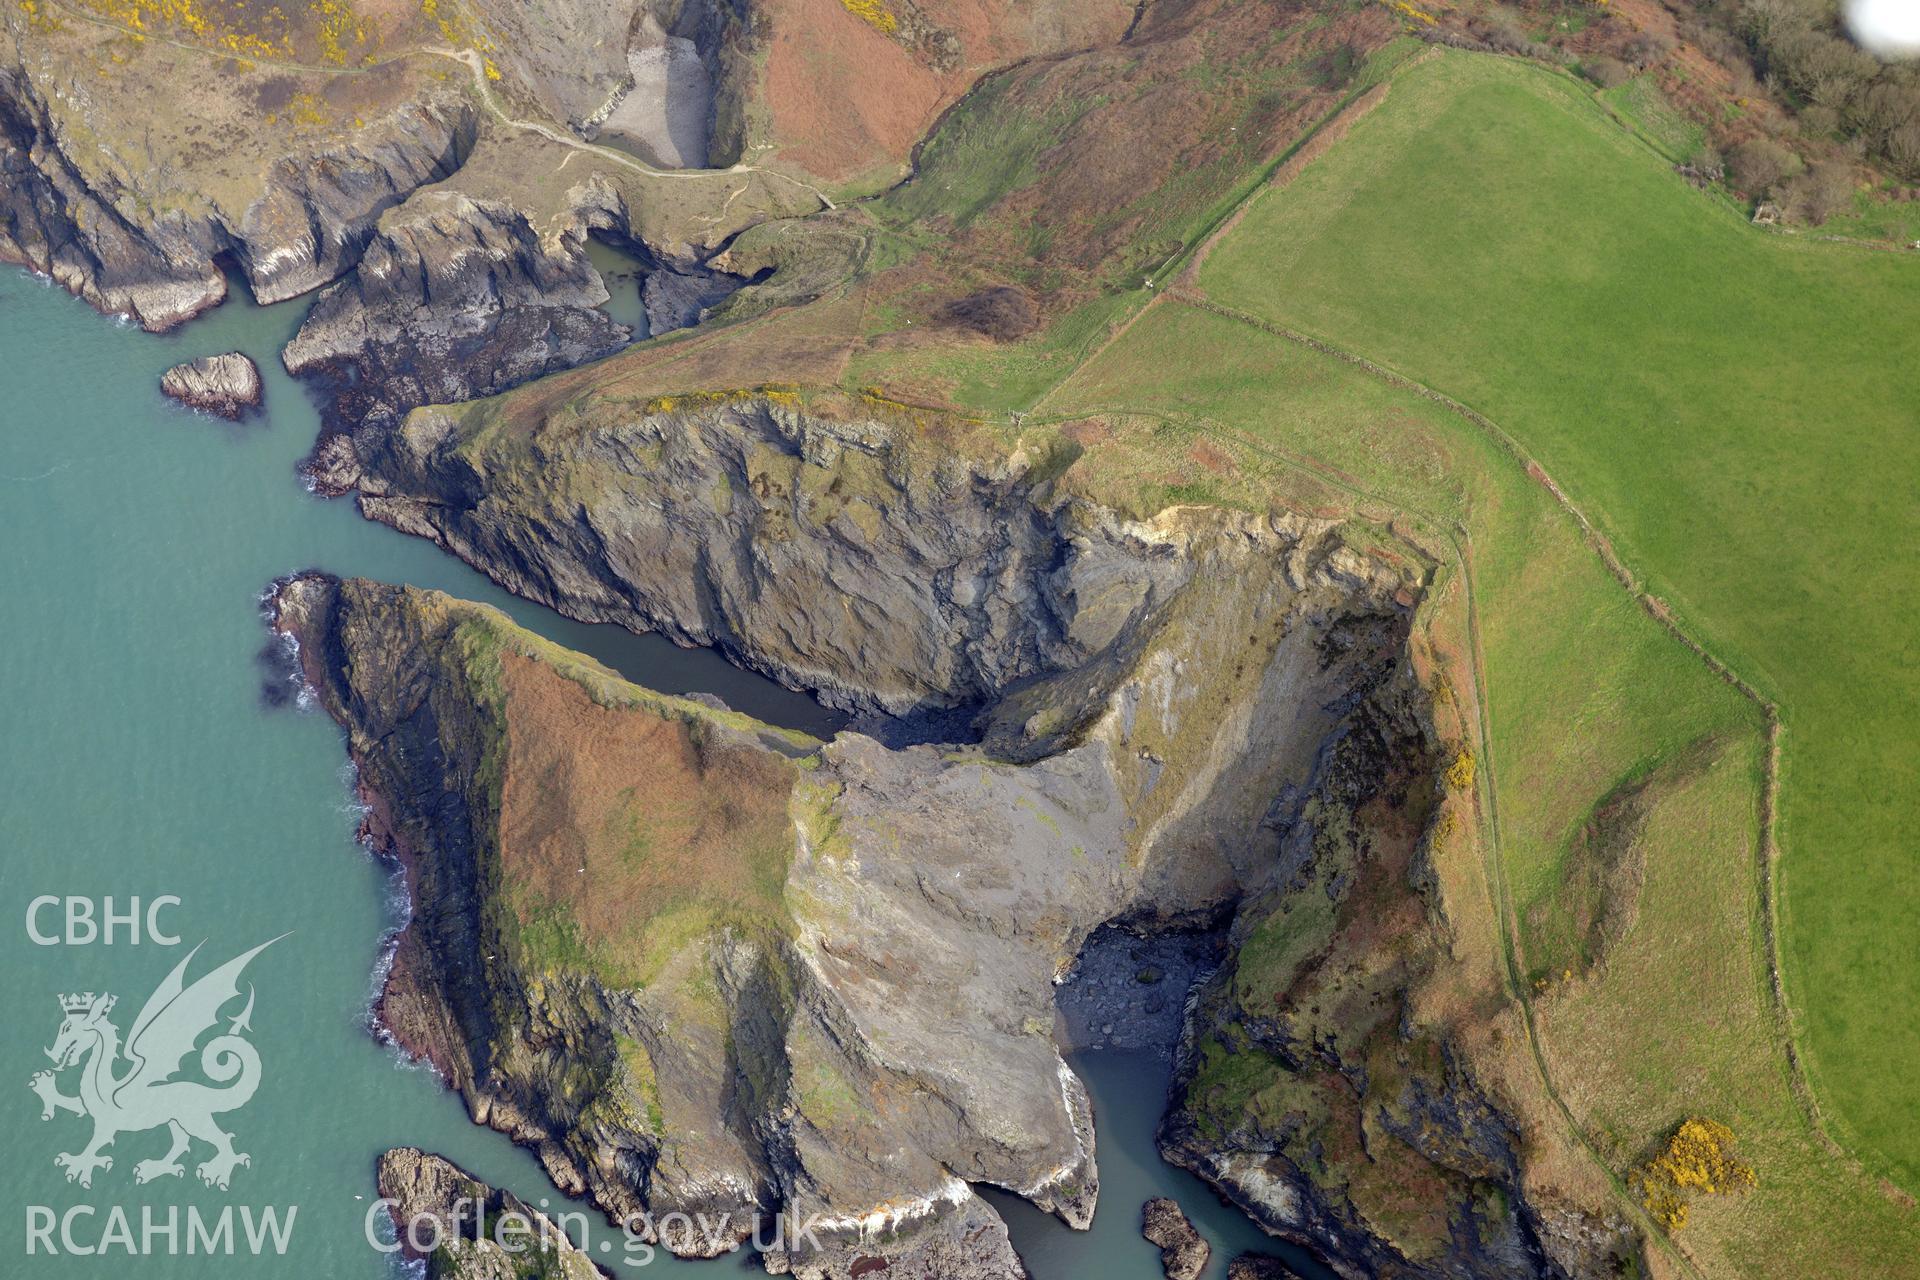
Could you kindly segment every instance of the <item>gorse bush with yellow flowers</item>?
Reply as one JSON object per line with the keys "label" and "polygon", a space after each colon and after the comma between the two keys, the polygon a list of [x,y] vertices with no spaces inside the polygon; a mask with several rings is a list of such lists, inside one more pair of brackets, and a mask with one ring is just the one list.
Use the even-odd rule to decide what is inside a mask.
{"label": "gorse bush with yellow flowers", "polygon": [[844,9],[884,34],[891,34],[897,29],[898,23],[897,19],[881,0],[841,0]]}
{"label": "gorse bush with yellow flowers", "polygon": [[1635,1175],[1646,1209],[1669,1234],[1680,1231],[1688,1222],[1692,1194],[1719,1195],[1744,1193],[1758,1183],[1753,1167],[1734,1155],[1735,1135],[1725,1124],[1693,1116],[1680,1124],[1661,1151]]}
{"label": "gorse bush with yellow flowers", "polygon": [[378,35],[356,11],[351,0],[310,0],[295,7],[292,15],[278,3],[250,13],[245,3],[222,4],[204,0],[73,0],[88,12],[122,25],[139,36],[153,35],[188,41],[239,56],[267,60],[295,58],[296,27],[309,31],[313,49],[322,61],[337,66],[371,61]]}

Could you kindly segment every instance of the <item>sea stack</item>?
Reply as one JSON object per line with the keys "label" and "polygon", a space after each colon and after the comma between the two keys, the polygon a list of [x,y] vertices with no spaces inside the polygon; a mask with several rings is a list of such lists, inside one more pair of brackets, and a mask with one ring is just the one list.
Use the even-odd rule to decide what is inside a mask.
{"label": "sea stack", "polygon": [[248,408],[260,405],[262,401],[262,379],[254,362],[243,353],[234,352],[199,359],[171,367],[161,377],[162,392],[192,408],[237,421]]}
{"label": "sea stack", "polygon": [[1160,1248],[1163,1269],[1168,1280],[1197,1280],[1210,1258],[1210,1246],[1194,1227],[1176,1202],[1170,1198],[1158,1197],[1146,1201],[1143,1207],[1143,1234],[1148,1241]]}

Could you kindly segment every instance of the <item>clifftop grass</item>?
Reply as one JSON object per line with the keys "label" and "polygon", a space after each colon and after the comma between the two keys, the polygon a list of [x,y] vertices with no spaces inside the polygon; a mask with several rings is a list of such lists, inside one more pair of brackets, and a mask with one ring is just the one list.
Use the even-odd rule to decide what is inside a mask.
{"label": "clifftop grass", "polygon": [[1680,621],[1778,704],[1786,728],[1780,795],[1780,926],[1787,985],[1815,1088],[1830,1118],[1869,1162],[1912,1190],[1920,1184],[1920,1080],[1907,1068],[1920,1052],[1920,935],[1911,927],[1920,887],[1898,799],[1920,791],[1920,685],[1902,656],[1920,622],[1902,549],[1920,545],[1920,507],[1890,477],[1920,473],[1920,378],[1907,343],[1920,318],[1920,265],[1909,257],[1758,232],[1688,186],[1594,108],[1576,83],[1514,61],[1446,55],[1402,75],[1389,102],[1296,183],[1258,204],[1200,278],[1213,298],[1362,352],[1473,404],[1521,440],[1587,510]]}
{"label": "clifftop grass", "polygon": [[[1656,520],[1693,535],[1692,576],[1741,553],[1726,541],[1741,529],[1799,530],[1800,548],[1746,546],[1744,612],[1802,607],[1779,594],[1788,583],[1836,581],[1805,559],[1824,541],[1833,565],[1862,566],[1858,604],[1888,605],[1903,597],[1870,585],[1886,558],[1848,559],[1850,496],[1803,497],[1839,524],[1802,520],[1756,497],[1769,488],[1801,489],[1855,445],[1790,464],[1770,409],[1725,418],[1727,398],[1827,367],[1724,351],[1692,402],[1651,407],[1674,365],[1725,338],[1726,317],[1662,329],[1657,350],[1628,323],[1655,307],[1693,307],[1701,292],[1678,262],[1642,266],[1648,247],[1735,257],[1709,274],[1716,283],[1783,261],[1820,298],[1838,302],[1837,288],[1812,282],[1829,261],[1881,280],[1853,301],[1857,320],[1824,336],[1857,331],[1900,260],[1765,239],[1683,184],[1574,88],[1527,64],[1444,53],[1403,70],[1384,103],[1283,187],[1261,196],[1204,261],[1198,284],[1230,310],[1185,295],[1164,301],[1054,393],[1049,408],[1106,425],[1087,462],[1195,475],[1198,442],[1213,444],[1212,485],[1265,480],[1279,501],[1393,521],[1444,553],[1434,623],[1465,603],[1465,640],[1480,651],[1487,738],[1475,771],[1492,838],[1489,882],[1513,903],[1487,922],[1534,1007],[1550,1079],[1615,1178],[1623,1180],[1688,1113],[1731,1124],[1760,1177],[1753,1195],[1694,1206],[1685,1249],[1711,1274],[1816,1274],[1834,1264],[1890,1275],[1914,1274],[1902,1200],[1823,1145],[1797,1101],[1769,994],[1759,840],[1764,724],[1761,715],[1637,604],[1534,475],[1481,427],[1432,400],[1279,334],[1280,323],[1392,361],[1514,426],[1493,400],[1579,387],[1555,408],[1542,442],[1614,424],[1546,463],[1563,484],[1584,458],[1605,458],[1611,495],[1630,491],[1631,521],[1598,503],[1606,532]],[[1592,825],[1610,799],[1648,778],[1618,851],[1624,875],[1602,875]],[[1586,295],[1623,271],[1636,282],[1638,303],[1588,306]],[[1574,922],[1611,918],[1601,963],[1574,947]],[[1290,947],[1255,945],[1251,959],[1285,972],[1300,962]],[[1883,430],[1902,418],[1883,402],[1860,420]],[[1688,606],[1656,576],[1655,587],[1694,626]],[[1429,372],[1438,350],[1464,386]],[[1620,552],[1640,572],[1650,567],[1626,541]],[[1569,186],[1541,180],[1541,155]],[[1736,516],[1724,506],[1743,492],[1751,505]]]}

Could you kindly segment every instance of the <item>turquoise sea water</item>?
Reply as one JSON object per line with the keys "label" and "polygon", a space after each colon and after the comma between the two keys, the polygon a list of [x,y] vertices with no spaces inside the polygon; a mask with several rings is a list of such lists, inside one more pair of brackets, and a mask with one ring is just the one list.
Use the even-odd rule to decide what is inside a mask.
{"label": "turquoise sea water", "polygon": [[[307,495],[294,472],[318,427],[314,411],[277,362],[303,304],[264,310],[236,301],[164,338],[112,322],[26,274],[0,270],[0,965],[7,981],[0,1030],[0,1276],[381,1278],[391,1266],[364,1241],[376,1152],[405,1143],[441,1152],[480,1177],[566,1209],[528,1155],[468,1120],[457,1098],[367,1033],[366,1012],[384,937],[397,921],[390,874],[358,849],[340,734],[325,717],[268,706],[258,594],[273,577],[307,567],[430,586],[499,605],[529,625],[660,689],[713,689],[742,711],[809,728],[832,723],[812,702],[736,671],[714,656],[608,628],[580,626],[508,596],[435,547],[362,520],[350,504]],[[49,1065],[64,993],[113,991],[121,1029],[190,947],[205,940],[190,977],[280,934],[244,976],[257,995],[250,1026],[264,1066],[257,1096],[221,1121],[251,1158],[226,1191],[201,1186],[190,1155],[186,1175],[136,1186],[132,1166],[165,1151],[165,1130],[122,1134],[88,1190],[67,1182],[53,1157],[85,1145],[89,1123],[64,1111],[45,1121],[28,1077]],[[1158,1190],[1175,1195],[1241,1248],[1260,1244],[1259,1233],[1151,1153],[1160,1083],[1147,1067],[1093,1059],[1085,1065],[1100,1113],[1104,1200],[1094,1232],[1079,1234],[1016,1212],[1014,1228],[1040,1279],[1146,1280],[1159,1274],[1156,1254],[1138,1238],[1139,1199]],[[39,896],[148,903],[164,894],[180,899],[160,920],[183,944],[39,945],[28,936],[28,905]],[[253,354],[267,381],[268,416],[238,427],[183,411],[159,397],[156,378],[172,362],[234,348]],[[269,1208],[296,1211],[284,1259],[188,1254],[188,1209],[207,1222]],[[631,1275],[742,1275],[739,1260],[694,1265],[663,1257]],[[70,1243],[55,1226],[49,1246],[31,1230],[51,1219],[72,1224]],[[130,1225],[134,1257],[112,1229],[117,1205]],[[107,1246],[106,1257],[70,1257],[67,1245]],[[61,932],[61,909],[44,910],[42,932]],[[176,1236],[143,1232],[143,1210],[159,1228],[176,1221]]]}

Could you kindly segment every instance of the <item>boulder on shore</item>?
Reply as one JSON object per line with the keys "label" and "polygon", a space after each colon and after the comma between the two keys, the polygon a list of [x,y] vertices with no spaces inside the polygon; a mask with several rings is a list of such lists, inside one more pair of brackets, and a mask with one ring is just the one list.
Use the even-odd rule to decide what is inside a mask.
{"label": "boulder on shore", "polygon": [[238,421],[246,409],[262,403],[262,379],[254,362],[243,353],[233,352],[199,359],[169,368],[161,377],[161,391],[189,407]]}
{"label": "boulder on shore", "polygon": [[1173,1199],[1157,1196],[1143,1204],[1143,1234],[1148,1241],[1160,1248],[1163,1269],[1169,1280],[1195,1280],[1205,1268],[1210,1256],[1210,1247]]}

